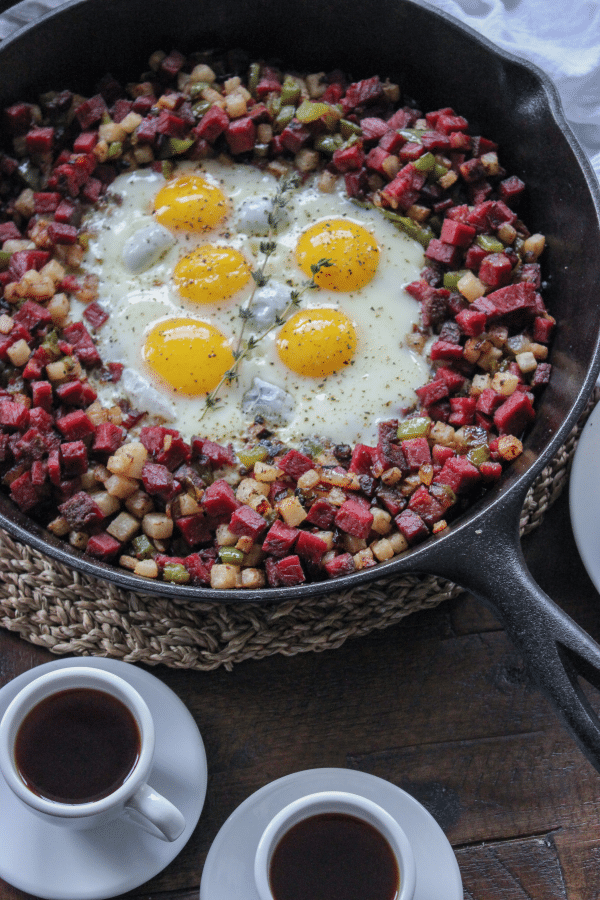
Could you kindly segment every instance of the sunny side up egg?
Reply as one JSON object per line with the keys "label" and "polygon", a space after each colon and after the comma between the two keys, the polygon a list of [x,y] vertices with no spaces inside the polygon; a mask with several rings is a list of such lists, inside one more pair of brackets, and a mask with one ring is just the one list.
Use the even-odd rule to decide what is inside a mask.
{"label": "sunny side up egg", "polygon": [[[423,264],[423,249],[376,212],[354,205],[345,195],[343,182],[334,193],[321,193],[312,179],[287,195],[264,272],[267,283],[257,286],[254,275],[263,264],[267,217],[278,189],[276,178],[248,165],[206,161],[200,166],[182,163],[170,181],[152,170],[139,170],[116,178],[106,203],[90,215],[85,225],[91,237],[83,268],[99,277],[99,301],[111,317],[93,336],[104,361],[124,364],[122,382],[99,388],[100,399],[110,403],[125,393],[134,407],[163,419],[188,439],[196,433],[209,434],[213,440],[238,443],[256,415],[262,415],[285,443],[297,444],[306,437],[328,438],[339,444],[372,441],[379,421],[398,415],[415,401],[414,389],[428,379],[429,361],[406,346],[405,338],[419,318],[418,305],[403,288],[418,277]],[[238,364],[236,380],[228,381],[237,349],[252,337],[256,344]],[[331,263],[314,274],[316,289],[302,290],[323,258]],[[217,389],[219,403],[206,409],[206,396]],[[293,290],[301,294],[298,306],[290,306]],[[239,313],[246,306],[250,317]]]}

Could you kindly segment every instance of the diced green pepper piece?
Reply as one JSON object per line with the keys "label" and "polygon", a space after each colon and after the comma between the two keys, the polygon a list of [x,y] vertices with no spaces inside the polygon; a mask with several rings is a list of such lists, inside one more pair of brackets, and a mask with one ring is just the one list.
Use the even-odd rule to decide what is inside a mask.
{"label": "diced green pepper piece", "polygon": [[136,536],[132,541],[132,545],[136,556],[139,560],[153,557],[156,553],[155,547],[148,537],[144,534]]}
{"label": "diced green pepper piece", "polygon": [[458,289],[458,283],[460,280],[469,270],[460,270],[458,271],[453,271],[444,273],[443,280],[443,287],[454,292]]}
{"label": "diced green pepper piece", "polygon": [[341,147],[344,142],[341,134],[325,134],[317,137],[314,142],[314,148],[318,151],[332,156],[334,152]]}
{"label": "diced green pepper piece", "polygon": [[400,423],[397,430],[397,436],[399,440],[405,440],[420,437],[427,437],[431,427],[432,421],[429,417],[421,416],[407,419]]}
{"label": "diced green pepper piece", "polygon": [[448,168],[440,163],[436,163],[434,167],[430,170],[430,176],[432,180],[436,181],[448,173]]}
{"label": "diced green pepper piece", "polygon": [[199,97],[203,90],[209,87],[209,83],[205,81],[198,81],[200,82],[195,82],[190,86],[189,91],[190,100],[194,100]]}
{"label": "diced green pepper piece", "polygon": [[191,576],[182,563],[168,563],[164,566],[163,573],[163,580],[166,581],[178,584],[184,584],[189,582]]}
{"label": "diced green pepper piece", "polygon": [[242,564],[244,557],[244,552],[234,547],[221,547],[219,550],[219,555],[222,562],[227,564],[238,565]]}
{"label": "diced green pepper piece", "polygon": [[256,90],[260,77],[260,64],[256,62],[249,65],[248,76],[248,89],[252,96],[256,98]]}
{"label": "diced green pepper piece", "polygon": [[4,271],[8,268],[12,254],[7,251],[0,250],[0,271]]}
{"label": "diced green pepper piece", "polygon": [[407,235],[420,243],[425,249],[429,244],[430,240],[435,236],[432,230],[428,228],[424,228],[409,217],[400,216],[400,225]]}
{"label": "diced green pepper piece", "polygon": [[486,444],[481,444],[468,451],[467,457],[474,466],[478,467],[489,460],[490,454],[489,446]]}
{"label": "diced green pepper piece", "polygon": [[194,140],[190,138],[183,139],[175,138],[169,138],[168,145],[173,154],[178,155],[183,154],[193,146]]}
{"label": "diced green pepper piece", "polygon": [[58,336],[56,331],[52,330],[47,335],[41,346],[50,357],[55,360],[59,359],[62,354],[58,345]]}
{"label": "diced green pepper piece", "polygon": [[301,92],[300,86],[296,80],[292,76],[286,75],[283,82],[281,93],[281,101],[282,105],[297,104],[300,98]]}
{"label": "diced green pepper piece", "polygon": [[340,133],[345,140],[348,140],[353,137],[358,137],[362,135],[362,130],[359,124],[350,121],[346,119],[341,119],[340,124]]}
{"label": "diced green pepper piece", "polygon": [[304,124],[312,123],[318,120],[329,112],[330,108],[328,104],[309,100],[304,100],[297,109],[295,114],[298,121]]}
{"label": "diced green pepper piece", "polygon": [[398,133],[408,141],[412,143],[421,143],[421,139],[424,132],[423,130],[411,129],[401,129]]}
{"label": "diced green pepper piece", "polygon": [[283,105],[280,109],[273,123],[276,131],[282,131],[291,121],[294,117],[296,112],[295,106],[291,105]]}
{"label": "diced green pepper piece", "polygon": [[211,107],[211,102],[206,100],[200,100],[193,104],[192,109],[193,114],[199,119],[201,119]]}
{"label": "diced green pepper piece", "polygon": [[174,163],[167,159],[162,161],[161,169],[163,175],[167,180],[173,175],[174,169]]}
{"label": "diced green pepper piece", "polygon": [[123,143],[120,141],[114,141],[109,144],[107,154],[107,159],[115,159],[121,156],[123,151]]}
{"label": "diced green pepper piece", "polygon": [[268,449],[259,444],[252,447],[239,451],[237,455],[242,465],[249,469],[257,462],[265,460],[269,455]]}
{"label": "diced green pepper piece", "polygon": [[481,248],[490,253],[501,252],[505,249],[501,241],[492,235],[482,234],[476,237],[476,242]]}
{"label": "diced green pepper piece", "polygon": [[431,152],[427,152],[412,163],[415,170],[425,173],[425,172],[429,172],[435,168],[436,164],[435,156]]}

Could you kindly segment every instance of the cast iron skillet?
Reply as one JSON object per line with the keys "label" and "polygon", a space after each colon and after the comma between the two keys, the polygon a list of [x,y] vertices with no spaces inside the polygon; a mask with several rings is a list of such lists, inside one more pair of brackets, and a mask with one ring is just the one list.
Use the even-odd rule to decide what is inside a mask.
{"label": "cast iron skillet", "polygon": [[476,131],[500,142],[505,167],[528,182],[528,201],[521,213],[528,224],[547,236],[544,270],[549,283],[544,295],[559,327],[550,358],[554,369],[523,453],[491,491],[441,535],[380,566],[330,582],[250,592],[227,592],[147,581],[75,553],[24,517],[5,497],[0,497],[0,523],[9,533],[68,566],[121,587],[201,601],[277,601],[352,588],[368,580],[412,572],[441,575],[465,587],[492,608],[528,664],[532,675],[593,765],[600,771],[600,722],[579,687],[580,676],[600,688],[600,648],[539,589],[528,572],[521,553],[518,529],[520,512],[529,486],[565,441],[591,393],[599,371],[600,197],[596,182],[584,155],[565,124],[554,88],[542,74],[476,36],[472,31],[416,0],[327,0],[296,0],[292,10],[280,0],[74,0],[11,36],[0,48],[0,106],[24,98],[34,99],[40,91],[70,87],[91,94],[95,79],[107,71],[125,80],[144,70],[149,54],[156,49],[189,51],[209,47],[244,47],[255,57],[279,58],[303,71],[343,68],[359,79],[377,73],[400,81],[407,97],[415,97],[425,110],[449,105],[469,118]]}

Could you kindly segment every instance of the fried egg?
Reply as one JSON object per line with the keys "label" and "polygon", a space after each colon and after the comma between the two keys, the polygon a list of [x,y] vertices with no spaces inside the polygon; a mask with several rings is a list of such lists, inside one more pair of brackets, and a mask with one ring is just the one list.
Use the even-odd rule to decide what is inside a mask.
{"label": "fried egg", "polygon": [[[279,183],[272,175],[248,165],[211,160],[198,164],[182,163],[169,181],[153,170],[138,170],[116,177],[106,202],[90,214],[85,222],[90,239],[83,269],[99,277],[99,302],[109,313],[109,320],[93,334],[103,361],[124,364],[123,379],[115,386],[99,385],[100,400],[111,404],[114,391],[127,394],[133,406],[167,421],[188,439],[195,434],[210,435],[213,440],[238,443],[256,415],[261,415],[285,443],[295,444],[315,435],[339,443],[372,442],[379,421],[400,415],[415,402],[414,389],[429,379],[429,361],[406,346],[405,338],[419,318],[418,304],[403,288],[418,277],[423,264],[423,248],[398,230],[377,211],[353,204],[346,196],[342,178],[334,193],[322,193],[311,179],[286,194],[286,203],[274,205]],[[269,231],[276,213],[276,232]]]}

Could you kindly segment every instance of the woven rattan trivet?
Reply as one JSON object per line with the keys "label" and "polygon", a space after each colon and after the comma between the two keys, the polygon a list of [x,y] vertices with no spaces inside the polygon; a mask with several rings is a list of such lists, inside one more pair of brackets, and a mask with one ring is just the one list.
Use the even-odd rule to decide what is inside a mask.
{"label": "woven rattan trivet", "polygon": [[[172,600],[148,594],[134,594],[68,569],[0,531],[0,625],[55,653],[111,657],[125,661],[207,671],[253,658],[260,658],[279,653],[286,655],[337,648],[351,637],[363,636],[374,630],[386,628],[414,611],[432,607],[462,592],[457,586],[436,577],[407,575],[375,581],[353,590],[279,604],[242,603],[227,605]],[[558,455],[542,472],[527,495],[520,522],[523,535],[537,527],[567,483],[569,466],[581,430],[593,406],[592,401]]]}

